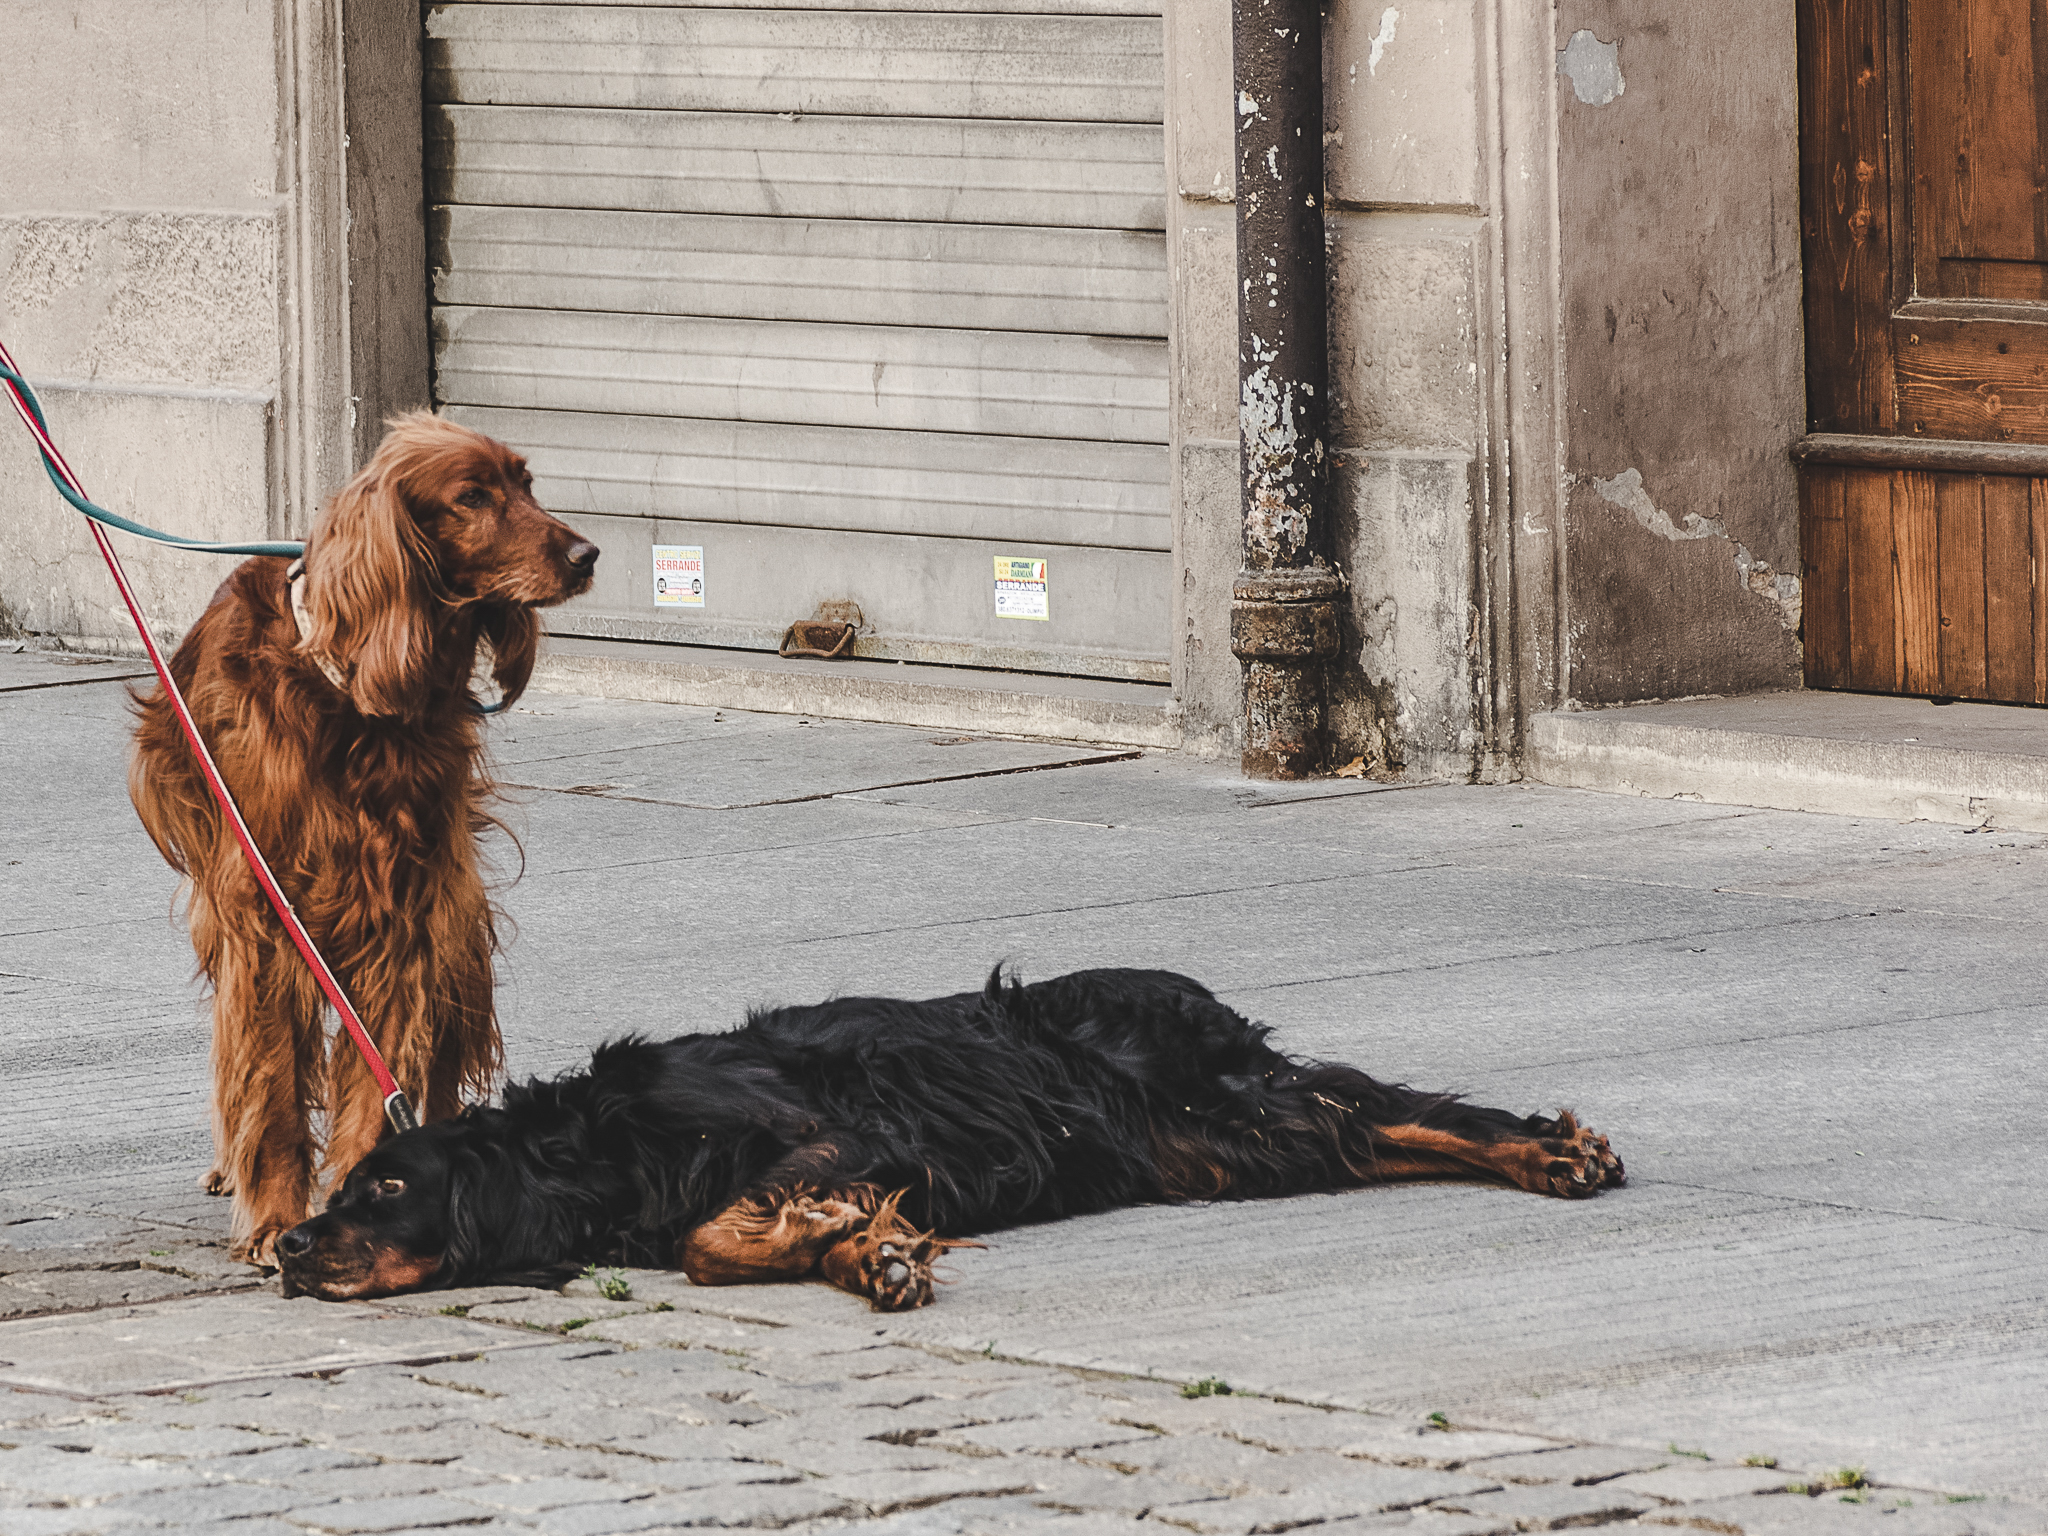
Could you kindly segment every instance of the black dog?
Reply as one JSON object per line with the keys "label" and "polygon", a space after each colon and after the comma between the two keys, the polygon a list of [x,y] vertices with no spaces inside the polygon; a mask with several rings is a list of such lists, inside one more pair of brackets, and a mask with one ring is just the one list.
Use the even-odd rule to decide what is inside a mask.
{"label": "black dog", "polygon": [[1025,986],[992,975],[984,991],[922,1002],[860,998],[756,1013],[738,1031],[655,1043],[633,1037],[599,1048],[589,1073],[507,1090],[502,1108],[480,1108],[383,1142],[351,1171],[321,1214],[278,1239],[285,1292],[340,1299],[510,1279],[558,1281],[590,1261],[674,1264],[700,1285],[798,1278],[815,1272],[891,1311],[930,1300],[932,1261],[966,1234],[1140,1203],[1281,1196],[1400,1179],[1481,1179],[1571,1198],[1624,1182],[1623,1164],[1570,1114],[1525,1118],[1379,1082],[1348,1066],[1293,1061],[1196,981],[1166,972],[1099,969]]}

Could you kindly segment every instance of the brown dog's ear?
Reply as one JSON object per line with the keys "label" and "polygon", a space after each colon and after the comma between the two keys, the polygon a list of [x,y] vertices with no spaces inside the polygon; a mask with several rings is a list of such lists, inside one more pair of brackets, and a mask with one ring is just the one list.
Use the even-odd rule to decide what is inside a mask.
{"label": "brown dog's ear", "polygon": [[522,694],[530,679],[537,657],[540,625],[536,612],[531,607],[493,605],[484,616],[482,630],[492,649],[492,673],[502,707],[510,705]]}
{"label": "brown dog's ear", "polygon": [[365,715],[410,717],[422,707],[431,652],[433,599],[426,581],[432,555],[380,454],[327,504],[309,539],[307,602],[312,629],[300,648],[326,654],[343,669],[356,707]]}

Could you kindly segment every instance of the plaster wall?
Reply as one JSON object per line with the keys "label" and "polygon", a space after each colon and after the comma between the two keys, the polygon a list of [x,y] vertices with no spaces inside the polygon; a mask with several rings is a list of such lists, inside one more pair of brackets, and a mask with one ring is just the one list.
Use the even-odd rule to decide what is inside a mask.
{"label": "plaster wall", "polygon": [[[0,0],[0,31],[10,39],[9,78],[54,83],[47,93],[23,99],[0,145],[0,331],[41,394],[54,431],[94,498],[154,526],[217,541],[296,536],[355,461],[357,408],[349,358],[352,247],[378,246],[376,220],[350,230],[345,193],[356,166],[345,159],[342,0]],[[56,498],[24,436],[0,455],[0,632],[29,632],[87,645],[135,646],[128,619],[77,515]],[[357,116],[368,128],[362,203],[389,187],[388,76],[417,61],[415,0],[350,0],[352,14],[379,34],[364,44]],[[175,640],[198,614],[232,563],[226,558],[180,554],[114,534],[161,636]],[[410,364],[384,347],[367,358],[379,403]],[[419,247],[417,194],[405,209],[402,184],[384,203],[402,209]],[[410,262],[424,336],[424,260]],[[417,105],[405,114],[417,146]],[[389,243],[404,268],[402,238]]]}
{"label": "plaster wall", "polygon": [[1770,0],[1714,0],[1646,9],[1617,0],[1561,0],[1556,13],[1563,325],[1568,384],[1565,466],[1568,479],[1568,700],[1585,705],[1800,686],[1797,488],[1787,452],[1804,428],[1794,8]]}

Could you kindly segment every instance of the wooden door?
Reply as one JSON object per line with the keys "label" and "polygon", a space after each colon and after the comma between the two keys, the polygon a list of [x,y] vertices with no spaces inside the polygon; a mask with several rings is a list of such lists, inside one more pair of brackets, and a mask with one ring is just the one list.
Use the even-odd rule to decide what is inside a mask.
{"label": "wooden door", "polygon": [[1809,434],[1800,445],[1806,677],[1809,686],[2030,703],[2048,702],[2048,330],[2048,0],[1800,0],[1802,178]]}

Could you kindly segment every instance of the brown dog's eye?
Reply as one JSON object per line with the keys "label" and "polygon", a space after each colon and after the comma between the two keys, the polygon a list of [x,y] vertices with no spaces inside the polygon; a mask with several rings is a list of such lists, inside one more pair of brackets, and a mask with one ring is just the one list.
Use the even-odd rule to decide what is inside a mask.
{"label": "brown dog's eye", "polygon": [[479,487],[470,486],[464,488],[455,498],[456,504],[473,509],[480,509],[489,505],[490,499],[489,494]]}
{"label": "brown dog's eye", "polygon": [[402,1179],[388,1178],[377,1181],[375,1191],[378,1196],[395,1196],[403,1193],[407,1187]]}

